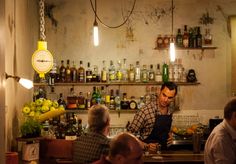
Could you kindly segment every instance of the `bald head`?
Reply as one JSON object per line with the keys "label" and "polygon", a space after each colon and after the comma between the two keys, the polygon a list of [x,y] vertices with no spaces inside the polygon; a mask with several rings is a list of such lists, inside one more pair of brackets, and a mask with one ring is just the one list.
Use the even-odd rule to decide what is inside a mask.
{"label": "bald head", "polygon": [[142,154],[143,152],[140,144],[137,138],[131,134],[129,133],[121,133],[114,138],[113,138],[110,144],[110,148],[109,157],[114,164],[117,163],[121,163],[119,164],[125,163],[130,163],[128,164],[136,163],[134,164],[142,163]]}

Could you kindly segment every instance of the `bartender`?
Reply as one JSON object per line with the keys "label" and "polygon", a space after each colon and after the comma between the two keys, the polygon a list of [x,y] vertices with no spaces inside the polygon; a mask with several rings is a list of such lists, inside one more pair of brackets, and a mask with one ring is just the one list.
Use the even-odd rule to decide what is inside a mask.
{"label": "bartender", "polygon": [[177,86],[175,83],[171,82],[166,82],[162,84],[159,95],[157,97],[156,101],[150,101],[152,102],[146,104],[143,108],[136,113],[132,122],[127,126],[127,130],[137,136],[138,136],[144,149],[148,149],[149,151],[154,152],[159,151],[157,150],[161,148],[156,145],[160,145],[162,150],[167,148],[168,143],[172,141],[170,133],[171,126],[172,120],[172,110],[170,109],[170,105],[173,100],[174,102],[174,99],[177,93]]}

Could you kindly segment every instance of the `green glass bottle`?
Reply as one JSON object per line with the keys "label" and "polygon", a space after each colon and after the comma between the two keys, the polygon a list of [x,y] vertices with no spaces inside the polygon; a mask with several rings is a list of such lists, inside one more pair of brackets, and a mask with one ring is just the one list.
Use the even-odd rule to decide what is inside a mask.
{"label": "green glass bottle", "polygon": [[164,82],[168,82],[169,78],[169,73],[168,66],[165,62],[162,67],[162,81]]}

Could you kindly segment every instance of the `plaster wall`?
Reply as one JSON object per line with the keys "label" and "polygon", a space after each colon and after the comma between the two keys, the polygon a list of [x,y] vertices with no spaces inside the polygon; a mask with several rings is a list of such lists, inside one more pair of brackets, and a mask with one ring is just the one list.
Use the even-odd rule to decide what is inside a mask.
{"label": "plaster wall", "polygon": [[[52,19],[46,19],[48,48],[53,53],[58,65],[60,65],[60,61],[69,59],[76,62],[77,68],[81,59],[84,63],[90,62],[92,66],[95,65],[101,66],[102,60],[106,60],[108,65],[109,61],[126,58],[128,64],[134,64],[138,60],[143,64],[147,65],[167,62],[169,59],[167,51],[162,51],[154,50],[155,46],[155,42],[158,35],[171,34],[171,16],[169,12],[171,1],[155,0],[137,1],[131,20],[125,25],[119,28],[113,29],[104,27],[100,22],[99,24],[100,46],[94,47],[92,41],[92,28],[94,20],[94,14],[90,5],[90,1],[76,0],[78,1],[70,1],[62,0],[58,1],[48,0],[47,2],[56,6],[52,10],[51,15],[58,23],[56,27],[52,23]],[[175,6],[174,13],[174,35],[179,27],[183,30],[183,25],[188,25],[188,27],[201,26],[201,31],[203,35],[205,26],[199,24],[199,19],[207,10],[214,19],[214,24],[210,25],[211,32],[213,36],[213,45],[218,48],[215,50],[207,50],[202,54],[200,50],[186,51],[177,51],[177,58],[182,58],[182,63],[186,70],[191,68],[195,69],[198,80],[201,84],[197,86],[180,86],[181,105],[181,109],[180,113],[190,113],[194,114],[201,113],[207,113],[209,118],[215,115],[222,115],[224,105],[231,97],[231,40],[228,32],[227,21],[228,16],[235,15],[236,0],[230,0],[222,1],[218,0],[177,0],[173,2]],[[101,0],[103,1],[97,1],[97,14],[107,25],[114,26],[120,24],[124,19],[123,15],[130,11],[133,1],[120,0],[122,1]],[[123,89],[132,95],[143,94],[146,88],[140,88],[124,87]],[[58,91],[67,95],[70,88],[59,88]],[[127,29],[132,28],[133,38],[127,37]],[[163,8],[166,13],[164,15],[160,12]],[[132,115],[128,115],[126,120],[131,119]],[[77,88],[77,91],[82,91],[84,88]],[[124,123],[123,119],[119,119],[118,123],[120,122]]]}

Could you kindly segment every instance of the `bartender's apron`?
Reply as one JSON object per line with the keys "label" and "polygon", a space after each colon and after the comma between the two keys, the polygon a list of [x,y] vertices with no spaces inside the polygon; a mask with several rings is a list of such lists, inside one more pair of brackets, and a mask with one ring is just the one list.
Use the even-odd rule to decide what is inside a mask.
{"label": "bartender's apron", "polygon": [[170,130],[172,121],[172,114],[168,115],[157,115],[156,118],[153,129],[150,135],[144,140],[142,140],[146,143],[154,143],[159,142],[157,143],[161,144],[161,149],[164,150],[167,148],[167,140],[169,136],[168,134]]}

